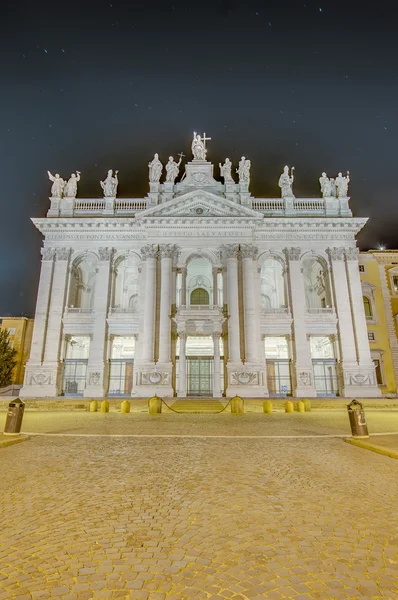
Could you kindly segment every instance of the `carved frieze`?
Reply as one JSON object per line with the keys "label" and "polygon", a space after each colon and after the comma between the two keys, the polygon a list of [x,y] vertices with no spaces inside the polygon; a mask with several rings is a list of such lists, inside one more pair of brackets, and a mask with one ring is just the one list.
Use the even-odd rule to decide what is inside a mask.
{"label": "carved frieze", "polygon": [[101,373],[99,372],[90,372],[89,379],[89,384],[95,386],[100,385],[101,375]]}
{"label": "carved frieze", "polygon": [[312,381],[312,376],[311,372],[307,371],[303,371],[299,373],[299,380],[302,386],[310,386]]}
{"label": "carved frieze", "polygon": [[259,382],[258,377],[258,372],[253,372],[241,371],[239,372],[231,372],[231,383],[235,385],[258,385]]}
{"label": "carved frieze", "polygon": [[156,371],[151,371],[149,372],[141,372],[141,385],[169,385],[169,373]]}
{"label": "carved frieze", "polygon": [[29,374],[27,379],[28,381],[28,385],[51,385],[52,383],[52,375],[47,373],[41,372],[39,373],[31,373]]}

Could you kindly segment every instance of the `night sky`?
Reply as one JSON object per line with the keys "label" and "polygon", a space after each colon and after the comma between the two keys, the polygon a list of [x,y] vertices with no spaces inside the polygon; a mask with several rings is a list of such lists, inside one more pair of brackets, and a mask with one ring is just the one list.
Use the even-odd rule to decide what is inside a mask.
{"label": "night sky", "polygon": [[398,248],[397,144],[398,40],[398,10],[394,2],[321,1],[185,1],[151,2],[86,0],[50,3],[30,0],[5,1],[0,22],[1,68],[0,152],[1,159],[0,315],[34,314],[40,266],[41,236],[29,219],[47,214],[51,186],[46,169],[67,179],[76,169],[82,172],[78,196],[101,197],[100,179],[104,179],[109,168],[119,169],[119,197],[143,197],[148,191],[148,163],[157,151],[163,163],[183,151],[189,161],[193,129],[213,138],[208,144],[208,158],[216,165],[228,156],[236,166],[241,154],[252,160],[251,194],[279,198],[278,178],[284,164],[295,165],[295,196],[320,196],[318,178],[324,169],[330,177],[348,169],[351,174],[351,207],[355,215],[371,217],[359,240],[361,250],[380,246]]}

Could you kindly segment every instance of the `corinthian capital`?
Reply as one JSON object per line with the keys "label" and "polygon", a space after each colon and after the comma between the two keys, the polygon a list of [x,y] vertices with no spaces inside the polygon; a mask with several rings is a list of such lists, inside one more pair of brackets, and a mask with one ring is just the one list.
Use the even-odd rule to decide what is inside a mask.
{"label": "corinthian capital", "polygon": [[109,261],[111,258],[113,253],[113,249],[111,248],[106,247],[102,247],[98,249],[98,252],[100,261]]}
{"label": "corinthian capital", "polygon": [[158,246],[149,244],[141,248],[141,256],[143,261],[144,261],[150,258],[157,258],[158,254]]}
{"label": "corinthian capital", "polygon": [[258,253],[258,249],[256,246],[248,244],[243,244],[240,246],[240,250],[241,258],[244,259],[248,258],[256,261]]}
{"label": "corinthian capital", "polygon": [[291,261],[298,261],[300,260],[301,252],[301,248],[297,247],[292,247],[288,248],[284,248],[283,252],[288,260]]}
{"label": "corinthian capital", "polygon": [[174,244],[161,244],[159,247],[159,253],[161,258],[173,258],[177,256],[178,254],[178,246]]}
{"label": "corinthian capital", "polygon": [[53,248],[42,248],[41,250],[42,260],[45,261],[49,261],[54,259],[55,253],[55,249]]}
{"label": "corinthian capital", "polygon": [[238,246],[235,244],[226,244],[228,245],[223,245],[220,247],[220,251],[222,258],[224,261],[230,258],[237,258],[237,252]]}
{"label": "corinthian capital", "polygon": [[359,249],[355,247],[354,248],[350,247],[345,249],[346,260],[349,261],[357,261],[359,256]]}
{"label": "corinthian capital", "polygon": [[330,258],[330,260],[335,261],[340,261],[344,259],[344,248],[337,247],[327,248],[327,252]]}
{"label": "corinthian capital", "polygon": [[55,252],[56,254],[56,259],[59,261],[64,261],[69,259],[70,253],[71,252],[70,248],[64,248],[57,248]]}

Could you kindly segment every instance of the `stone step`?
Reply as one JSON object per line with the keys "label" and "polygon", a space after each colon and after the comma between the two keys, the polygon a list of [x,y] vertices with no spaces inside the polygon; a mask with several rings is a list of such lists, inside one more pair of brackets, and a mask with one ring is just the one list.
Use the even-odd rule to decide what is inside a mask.
{"label": "stone step", "polygon": [[183,413],[213,413],[220,412],[224,408],[225,404],[220,401],[216,399],[183,399],[174,401],[168,405],[174,410]]}

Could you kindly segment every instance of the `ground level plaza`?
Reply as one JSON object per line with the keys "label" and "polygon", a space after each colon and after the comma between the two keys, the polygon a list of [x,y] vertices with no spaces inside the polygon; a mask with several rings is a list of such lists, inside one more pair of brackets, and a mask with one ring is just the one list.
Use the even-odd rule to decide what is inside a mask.
{"label": "ground level plaza", "polygon": [[[396,499],[398,495],[398,461],[351,446],[338,437],[330,438],[323,435],[349,435],[347,410],[315,411],[306,414],[242,415],[163,415],[151,418],[148,414],[52,413],[26,411],[23,429],[33,433],[53,433],[49,436],[33,436],[22,444],[0,449],[0,468],[2,473],[0,527],[0,600],[59,598],[66,600],[118,599],[175,600],[201,599],[268,600],[336,600],[389,599],[398,597],[398,556]],[[370,433],[398,431],[398,411],[366,410]],[[0,414],[0,430],[5,422],[5,412]]]}

